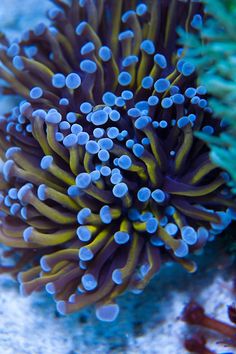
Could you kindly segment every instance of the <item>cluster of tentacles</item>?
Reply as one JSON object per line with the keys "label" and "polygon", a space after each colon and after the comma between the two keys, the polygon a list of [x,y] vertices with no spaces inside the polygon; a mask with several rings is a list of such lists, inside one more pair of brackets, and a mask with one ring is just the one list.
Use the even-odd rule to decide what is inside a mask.
{"label": "cluster of tentacles", "polygon": [[177,44],[176,28],[180,26],[192,33],[201,21],[202,5],[195,1],[148,1],[72,0],[70,6],[59,0],[53,0],[56,5],[48,14],[52,24],[47,28],[43,23],[24,33],[19,41],[10,44],[2,34],[0,52],[0,76],[5,83],[2,88],[3,94],[16,94],[24,99],[7,115],[0,119],[1,188],[0,205],[1,211],[0,242],[11,248],[4,255],[20,257],[14,267],[2,266],[1,270],[17,274],[23,294],[29,294],[44,288],[55,297],[59,313],[70,313],[90,304],[97,304],[97,318],[107,321],[115,320],[120,308],[113,300],[127,289],[140,292],[159,269],[162,260],[174,259],[191,272],[197,267],[187,256],[211,240],[227,226],[235,216],[234,209],[235,204],[227,187],[228,176],[210,162],[208,147],[194,136],[194,132],[203,131],[208,134],[216,134],[223,129],[222,122],[212,119],[205,87],[196,85],[195,67],[184,59],[184,49]]}

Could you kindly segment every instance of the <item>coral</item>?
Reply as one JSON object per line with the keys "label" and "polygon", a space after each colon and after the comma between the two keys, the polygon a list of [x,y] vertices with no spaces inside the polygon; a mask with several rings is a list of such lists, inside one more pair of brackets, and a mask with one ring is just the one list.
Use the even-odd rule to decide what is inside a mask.
{"label": "coral", "polygon": [[222,123],[227,125],[227,129],[217,137],[210,137],[203,134],[202,133],[197,135],[208,142],[211,149],[210,157],[213,162],[230,173],[232,180],[230,183],[234,193],[236,193],[235,185],[236,181],[236,166],[235,162],[236,146],[235,142],[236,130],[236,62],[235,58],[236,44],[236,25],[235,21],[236,11],[235,0],[203,0],[205,7],[205,15],[204,17],[199,14],[194,15],[193,23],[196,31],[190,35],[182,32],[184,41],[188,48],[186,55],[190,61],[196,65],[199,76],[199,82],[204,84],[211,96],[209,103],[213,110],[214,115],[219,118],[223,119]]}
{"label": "coral", "polygon": [[177,43],[176,27],[184,27],[190,33],[194,31],[194,16],[202,12],[202,5],[194,1],[149,1],[143,4],[136,1],[73,1],[68,5],[60,0],[53,0],[57,7],[48,12],[53,25],[47,27],[42,23],[24,34],[19,42],[9,43],[2,34],[0,54],[1,63],[0,74],[5,83],[2,88],[4,94],[15,94],[24,99],[10,113],[0,119],[0,152],[2,160],[0,242],[11,248],[4,255],[18,258],[16,265],[12,267],[1,266],[1,270],[17,274],[22,293],[27,295],[45,288],[56,299],[59,313],[70,313],[90,304],[96,304],[96,315],[100,320],[111,321],[117,317],[119,308],[114,300],[128,288],[138,294],[159,270],[161,261],[174,260],[193,273],[197,266],[188,256],[224,230],[235,216],[234,209],[235,205],[227,185],[229,176],[209,161],[209,146],[195,137],[194,133],[218,134],[223,129],[220,121],[212,119],[205,87],[196,85],[195,67],[184,58],[184,50]]}
{"label": "coral", "polygon": [[185,348],[190,352],[202,354],[216,354],[216,353],[210,350],[206,345],[206,340],[205,336],[200,333],[198,333],[191,336],[189,336],[186,340],[185,338],[184,344]]}
{"label": "coral", "polygon": [[[228,346],[236,348],[236,326],[230,325],[216,319],[205,314],[204,308],[197,303],[192,300],[184,309],[182,315],[182,320],[186,322],[191,325],[195,325],[212,330],[226,337],[228,339],[225,342]],[[186,339],[184,343],[186,348],[191,352],[200,353],[200,354],[209,353],[215,353],[206,347],[206,340],[205,336],[201,333],[197,333],[192,336]],[[232,306],[228,306],[228,316],[231,322],[234,324],[236,323],[236,311],[235,306],[231,305]]]}

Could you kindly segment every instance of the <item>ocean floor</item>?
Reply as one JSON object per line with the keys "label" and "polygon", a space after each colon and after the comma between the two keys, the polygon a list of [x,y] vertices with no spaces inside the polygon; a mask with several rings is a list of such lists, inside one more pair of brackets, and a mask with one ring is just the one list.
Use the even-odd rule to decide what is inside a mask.
{"label": "ocean floor", "polygon": [[2,31],[8,35],[12,38],[19,38],[19,34],[34,26],[43,21],[45,21],[44,15],[46,11],[52,7],[52,3],[48,0],[36,1],[38,0],[1,0],[0,5],[0,31]]}
{"label": "ocean floor", "polygon": [[[212,251],[208,250],[207,257],[199,257],[200,266],[198,272],[193,275],[188,274],[177,265],[166,265],[145,290],[142,294],[138,295],[127,293],[118,300],[121,310],[118,318],[113,324],[102,323],[97,320],[92,308],[85,309],[78,313],[64,317],[57,314],[54,303],[50,296],[45,293],[35,294],[29,297],[22,297],[19,293],[17,284],[8,277],[0,276],[0,344],[1,352],[7,354],[49,354],[53,353],[60,354],[86,354],[90,352],[98,354],[110,354],[114,353],[125,354],[184,354],[188,352],[183,349],[182,340],[190,330],[179,318],[184,305],[191,299],[196,300],[206,308],[208,313],[222,320],[229,322],[226,315],[227,305],[233,303],[232,283],[230,276],[231,271],[222,269],[217,255],[207,262]],[[211,347],[217,349],[216,353],[233,352],[223,346],[215,343],[221,339],[211,332],[210,337]],[[223,256],[221,262],[225,261]]]}

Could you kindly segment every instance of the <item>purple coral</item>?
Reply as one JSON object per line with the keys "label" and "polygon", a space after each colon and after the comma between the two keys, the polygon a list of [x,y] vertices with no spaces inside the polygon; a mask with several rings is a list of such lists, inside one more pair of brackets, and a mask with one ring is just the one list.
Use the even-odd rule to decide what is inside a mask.
{"label": "purple coral", "polygon": [[211,120],[211,110],[208,106],[206,91],[203,86],[196,86],[195,67],[183,58],[184,50],[177,45],[176,27],[181,26],[192,32],[191,21],[194,15],[202,13],[202,5],[196,2],[168,1],[127,2],[123,1],[71,1],[70,6],[59,0],[53,0],[57,7],[49,11],[50,28],[40,23],[34,30],[24,33],[19,43],[9,44],[5,37],[1,37],[0,58],[3,64],[0,75],[5,82],[3,92],[20,95],[24,100],[0,121],[0,151],[3,162],[1,188],[1,222],[0,241],[11,248],[21,258],[14,268],[1,268],[18,275],[22,293],[28,294],[45,288],[56,300],[59,313],[70,313],[90,304],[97,304],[97,318],[107,321],[114,320],[120,310],[114,299],[128,288],[139,293],[160,268],[161,260],[173,259],[183,265],[190,272],[196,270],[196,265],[185,257],[200,248],[228,225],[234,215],[231,209],[235,205],[226,186],[228,176],[210,162],[208,145],[194,137],[194,132],[201,130],[209,134],[217,133],[222,129],[219,121]]}

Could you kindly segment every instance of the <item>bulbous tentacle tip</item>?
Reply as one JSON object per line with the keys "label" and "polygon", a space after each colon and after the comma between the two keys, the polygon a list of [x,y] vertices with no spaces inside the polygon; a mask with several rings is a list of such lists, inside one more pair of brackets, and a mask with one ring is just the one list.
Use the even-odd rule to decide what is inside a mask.
{"label": "bulbous tentacle tip", "polygon": [[48,155],[49,156],[44,156],[41,161],[41,168],[44,170],[46,170],[52,165],[53,161],[53,157]]}
{"label": "bulbous tentacle tip", "polygon": [[45,288],[47,292],[48,293],[52,295],[54,295],[56,292],[55,286],[54,286],[53,282],[50,282],[46,284]]}
{"label": "bulbous tentacle tip", "polygon": [[88,273],[84,275],[83,275],[81,279],[82,284],[86,291],[91,291],[95,289],[96,288],[97,288],[98,283],[94,276],[92,275],[94,274],[90,274]]}
{"label": "bulbous tentacle tip", "polygon": [[60,315],[66,315],[66,305],[65,301],[58,301],[56,304],[56,306],[57,310]]}
{"label": "bulbous tentacle tip", "polygon": [[13,157],[15,153],[20,152],[21,152],[21,148],[19,147],[11,147],[6,151],[5,156],[5,158],[8,160],[12,158]]}
{"label": "bulbous tentacle tip", "polygon": [[6,182],[8,182],[14,165],[14,161],[12,160],[8,160],[3,164],[2,169],[2,171],[3,177]]}
{"label": "bulbous tentacle tip", "polygon": [[51,268],[48,263],[47,260],[46,256],[42,256],[44,257],[41,257],[40,261],[40,265],[43,271],[46,272],[50,272],[51,270]]}
{"label": "bulbous tentacle tip", "polygon": [[30,242],[30,238],[32,234],[33,230],[33,227],[29,227],[25,229],[23,233],[23,238],[25,242]]}
{"label": "bulbous tentacle tip", "polygon": [[174,250],[174,253],[176,257],[182,258],[188,255],[189,251],[189,249],[187,243],[182,240],[180,240],[179,243],[178,247]]}
{"label": "bulbous tentacle tip", "polygon": [[93,255],[92,251],[85,246],[83,247],[81,247],[79,251],[79,256],[80,260],[84,261],[88,261],[92,259],[93,259],[94,255]]}
{"label": "bulbous tentacle tip", "polygon": [[45,184],[41,184],[38,188],[37,193],[38,198],[42,201],[45,201],[46,199],[46,186]]}
{"label": "bulbous tentacle tip", "polygon": [[120,310],[118,305],[116,304],[105,304],[107,305],[102,305],[96,308],[96,317],[100,320],[104,322],[111,322],[115,321],[118,315]]}

